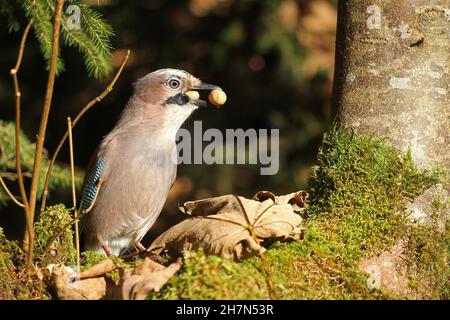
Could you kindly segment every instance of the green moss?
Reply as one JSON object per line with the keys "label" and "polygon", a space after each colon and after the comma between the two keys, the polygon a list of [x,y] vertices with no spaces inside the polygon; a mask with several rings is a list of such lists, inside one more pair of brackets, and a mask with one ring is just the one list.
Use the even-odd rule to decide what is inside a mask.
{"label": "green moss", "polygon": [[412,230],[407,246],[407,251],[409,258],[407,262],[410,279],[410,285],[422,298],[433,299],[441,299],[448,300],[450,297],[450,284],[448,280],[450,276],[449,263],[448,259],[450,251],[450,224],[447,220],[444,233],[433,225],[435,224],[423,224]]}
{"label": "green moss", "polygon": [[184,262],[181,273],[170,280],[168,285],[164,287],[162,291],[158,293],[152,293],[150,298],[159,299],[263,299],[267,298],[267,291],[265,281],[263,275],[259,273],[257,269],[249,264],[243,265],[229,260],[223,259],[213,256],[206,256],[200,249],[198,252],[190,252],[186,253]]}
{"label": "green moss", "polygon": [[26,267],[25,260],[26,255],[24,253],[17,242],[6,239],[1,228],[0,229],[0,299],[48,299],[50,296],[46,290],[45,285],[36,273],[34,268],[31,269]]}
{"label": "green moss", "polygon": [[[333,127],[324,137],[323,143],[318,156],[318,162],[309,181],[311,203],[309,213],[310,218],[320,217],[333,218],[337,236],[345,243],[350,245],[357,244],[363,249],[381,250],[393,245],[407,221],[404,212],[405,199],[410,199],[422,193],[425,189],[438,182],[438,172],[419,171],[413,162],[410,152],[400,156],[396,150],[386,145],[385,141],[370,136],[347,132]],[[370,254],[370,250],[364,250]]]}
{"label": "green moss", "polygon": [[[35,256],[42,266],[45,266],[52,263],[59,263],[67,265],[75,264],[76,259],[76,250],[74,246],[73,235],[73,225],[68,225],[73,219],[69,210],[63,205],[50,206],[44,211],[41,212],[39,219],[35,224],[36,241],[35,252]],[[57,236],[53,243],[51,242],[55,236]],[[62,228],[66,226],[66,230]]]}
{"label": "green moss", "polygon": [[82,271],[86,270],[99,263],[107,259],[107,257],[103,254],[97,252],[91,251],[86,251],[81,253],[80,259],[81,265],[81,271]]}
{"label": "green moss", "polygon": [[0,228],[0,282],[0,299],[8,299],[12,296],[11,292],[14,288],[16,280],[14,274],[14,266],[12,262],[12,250],[13,244],[7,240],[3,233],[3,230]]}
{"label": "green moss", "polygon": [[[111,260],[119,267],[133,269],[143,261],[142,259],[135,259],[126,261],[116,256],[112,256],[108,257],[101,253],[91,251],[81,252],[81,268],[80,266],[81,271],[86,270],[99,263],[107,259]],[[120,280],[119,270],[117,269],[105,275],[118,284]]]}
{"label": "green moss", "polygon": [[[405,199],[411,199],[420,194],[427,188],[439,181],[439,172],[419,171],[413,162],[410,153],[401,155],[382,140],[370,136],[351,133],[333,127],[325,135],[309,185],[311,202],[305,217],[306,237],[302,242],[281,243],[277,242],[271,245],[265,254],[269,267],[270,277],[274,284],[277,297],[281,299],[374,299],[401,298],[394,293],[381,290],[369,290],[366,283],[368,275],[360,270],[360,259],[389,248],[400,238],[410,239],[408,259],[416,269],[419,261],[425,259],[427,265],[421,264],[430,285],[430,297],[442,296],[441,292],[448,292],[446,281],[449,272],[446,267],[448,254],[448,231],[447,239],[434,226],[418,227],[409,222],[404,215]],[[150,299],[270,299],[267,283],[260,258],[256,257],[238,263],[215,257],[206,257],[200,252],[186,254],[184,268],[158,293],[151,294]],[[417,279],[418,287],[422,286],[422,279]]]}

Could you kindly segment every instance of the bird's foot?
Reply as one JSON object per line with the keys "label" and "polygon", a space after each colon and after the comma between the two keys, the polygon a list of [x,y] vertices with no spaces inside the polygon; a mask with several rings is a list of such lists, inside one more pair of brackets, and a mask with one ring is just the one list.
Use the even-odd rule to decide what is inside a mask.
{"label": "bird's foot", "polygon": [[135,244],[135,246],[140,253],[148,251],[146,250],[148,249],[144,246],[138,241],[136,241]]}
{"label": "bird's foot", "polygon": [[119,256],[122,259],[128,259],[136,256],[140,256],[141,254],[145,254],[147,253],[147,249],[138,241],[137,242],[136,240],[135,245],[136,252],[134,252]]}

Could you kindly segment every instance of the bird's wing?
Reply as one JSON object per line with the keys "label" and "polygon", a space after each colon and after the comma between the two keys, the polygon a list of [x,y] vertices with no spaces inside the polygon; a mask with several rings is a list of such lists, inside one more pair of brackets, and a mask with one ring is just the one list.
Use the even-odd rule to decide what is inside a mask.
{"label": "bird's wing", "polygon": [[[99,183],[101,179],[103,182],[105,177],[104,170],[106,162],[104,158],[95,156],[91,161],[84,179],[81,196],[80,205],[78,211],[81,215],[85,209],[90,208],[96,198],[97,194],[99,190]],[[81,235],[88,213],[81,218],[79,231]]]}

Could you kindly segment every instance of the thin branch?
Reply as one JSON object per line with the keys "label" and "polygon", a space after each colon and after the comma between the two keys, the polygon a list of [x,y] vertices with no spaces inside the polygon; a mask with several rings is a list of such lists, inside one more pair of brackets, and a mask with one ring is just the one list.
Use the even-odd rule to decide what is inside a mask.
{"label": "thin branch", "polygon": [[18,74],[21,64],[26,41],[29,32],[32,25],[32,20],[30,20],[23,33],[19,49],[19,51],[16,63],[13,69],[10,70],[11,77],[12,76],[15,94],[15,143],[16,165],[17,179],[21,196],[22,198],[28,239],[31,235],[32,229],[32,222],[30,221],[29,206],[28,200],[26,192],[24,185],[24,181],[23,177],[21,160],[20,143],[20,135],[21,113],[21,106],[20,104],[21,94],[17,74]]}
{"label": "thin branch", "polygon": [[24,31],[22,37],[20,45],[19,52],[17,59],[16,64],[12,70],[9,72],[12,74],[17,74],[20,68],[21,63],[23,55],[26,39],[30,29],[32,25],[32,21],[29,21],[29,22]]}
{"label": "thin branch", "polygon": [[[33,170],[33,175],[29,199],[29,221],[33,222],[35,212],[37,197],[39,180],[42,162],[43,149],[48,119],[51,107],[54,86],[57,60],[58,56],[59,42],[61,22],[61,17],[64,0],[57,0],[53,28],[53,33],[51,57],[46,92],[44,100],[42,115],[39,131],[37,137]],[[28,257],[27,261],[30,266],[33,261],[34,235],[34,229],[28,239]]]}
{"label": "thin branch", "polygon": [[67,124],[69,135],[69,142],[70,164],[71,173],[72,191],[72,197],[74,212],[74,218],[76,219],[75,226],[75,238],[77,255],[76,259],[77,263],[77,270],[80,271],[80,243],[79,238],[78,219],[78,215],[76,199],[75,175],[74,164],[73,144],[72,131],[72,124],[71,119],[69,116],[67,119]]}
{"label": "thin branch", "polygon": [[[101,101],[109,92],[111,92],[125,65],[127,62],[130,54],[130,50],[126,50],[128,51],[123,59],[122,63],[115,76],[109,84],[101,94],[87,103],[77,115],[74,119],[72,123],[72,129],[86,112],[93,106],[97,103]],[[50,177],[52,172],[53,166],[60,151],[62,147],[68,136],[68,132],[67,131],[61,139],[53,155],[48,167],[44,183],[42,199],[41,206],[41,210],[44,210],[46,205],[46,201],[48,194],[48,186]]]}
{"label": "thin branch", "polygon": [[271,278],[269,265],[264,255],[264,253],[260,253],[259,255],[263,268],[265,275],[266,281],[269,288],[269,295],[272,300],[278,300],[278,296],[276,292],[275,287]]}
{"label": "thin branch", "polygon": [[2,177],[0,175],[0,184],[1,186],[9,197],[14,203],[20,207],[24,207],[24,204],[23,204],[18,200],[17,199],[11,192],[8,188],[4,181]]}
{"label": "thin branch", "polygon": [[[4,172],[0,172],[0,176],[1,176],[7,179],[12,181],[16,181],[18,177],[17,174],[18,173],[10,172],[6,172],[2,171]],[[31,178],[32,176],[33,175],[29,172],[24,172],[23,175],[25,177]]]}

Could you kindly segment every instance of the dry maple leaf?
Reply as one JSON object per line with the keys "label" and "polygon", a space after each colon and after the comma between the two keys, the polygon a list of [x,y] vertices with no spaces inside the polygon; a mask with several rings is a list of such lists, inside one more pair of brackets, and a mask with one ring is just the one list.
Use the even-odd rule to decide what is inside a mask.
{"label": "dry maple leaf", "polygon": [[166,267],[148,258],[145,258],[144,262],[132,272],[127,269],[122,269],[121,276],[122,281],[120,287],[121,299],[126,300],[143,300],[147,297],[149,293],[154,291],[158,292],[161,288],[181,267],[181,260],[173,263]]}
{"label": "dry maple leaf", "polygon": [[299,227],[302,220],[299,214],[304,208],[307,195],[306,191],[301,191],[278,197],[267,191],[260,191],[251,199],[233,195],[227,195],[195,201],[189,201],[180,206],[180,210],[191,217],[172,227],[157,238],[148,249],[152,253],[159,254],[163,251],[172,249],[180,253],[189,250],[194,250],[201,247],[206,253],[237,260],[261,254],[266,250],[260,244],[261,240],[269,238],[282,239],[301,239],[304,230]]}

